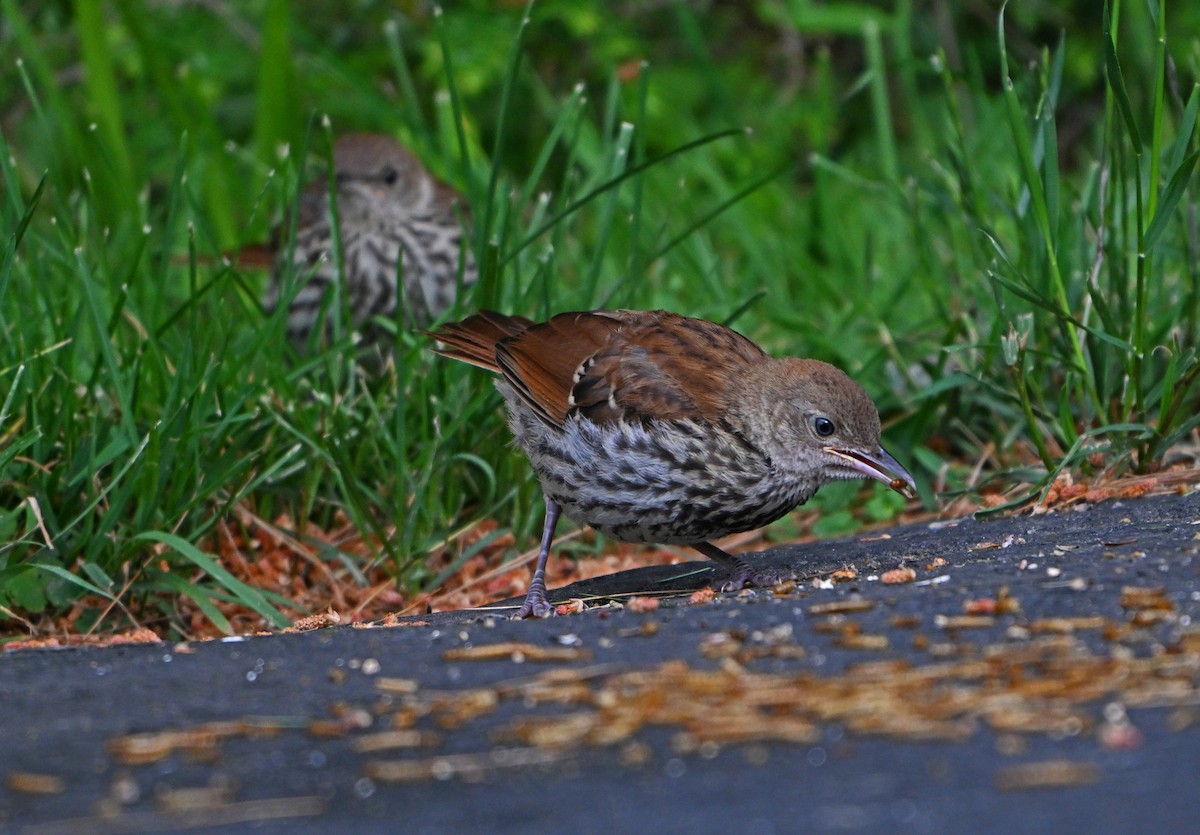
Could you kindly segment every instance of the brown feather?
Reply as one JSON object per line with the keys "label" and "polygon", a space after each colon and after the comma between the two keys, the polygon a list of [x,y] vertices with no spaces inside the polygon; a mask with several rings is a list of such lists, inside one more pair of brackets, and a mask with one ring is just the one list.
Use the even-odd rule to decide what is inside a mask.
{"label": "brown feather", "polygon": [[513,339],[504,340],[498,347],[497,358],[504,378],[539,415],[543,420],[553,426],[561,426],[572,408],[571,393],[577,371],[594,353],[608,343],[618,323],[605,313],[572,312],[556,315],[547,322],[533,326]]}
{"label": "brown feather", "polygon": [[534,324],[531,320],[518,316],[511,316],[491,311],[482,311],[460,322],[446,324],[429,334],[449,348],[435,348],[435,353],[465,362],[496,373],[501,371],[497,361],[497,345],[500,341],[520,334]]}
{"label": "brown feather", "polygon": [[763,351],[746,338],[724,326],[663,311],[618,311],[622,324],[605,349],[597,353],[574,387],[574,400],[589,418],[600,423],[617,420],[696,419],[713,422],[727,409],[725,390],[728,382],[739,379],[751,367],[767,359]]}

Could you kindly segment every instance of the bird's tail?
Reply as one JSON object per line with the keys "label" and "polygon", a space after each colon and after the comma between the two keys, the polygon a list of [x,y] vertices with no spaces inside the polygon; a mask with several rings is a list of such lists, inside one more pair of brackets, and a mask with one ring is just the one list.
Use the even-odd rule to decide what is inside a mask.
{"label": "bird's tail", "polygon": [[492,311],[482,311],[459,322],[448,323],[428,334],[445,346],[433,349],[437,353],[494,372],[500,372],[496,356],[496,346],[503,339],[518,335],[534,325],[533,321],[524,317],[508,315]]}

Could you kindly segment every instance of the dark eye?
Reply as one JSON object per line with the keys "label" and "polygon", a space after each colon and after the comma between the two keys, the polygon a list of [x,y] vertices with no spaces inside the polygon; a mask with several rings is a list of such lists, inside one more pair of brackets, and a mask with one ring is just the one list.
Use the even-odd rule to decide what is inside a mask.
{"label": "dark eye", "polygon": [[385,183],[390,186],[395,185],[399,177],[398,173],[394,168],[388,167],[382,171],[382,177]]}
{"label": "dark eye", "polygon": [[819,416],[814,419],[813,424],[814,431],[820,436],[825,437],[832,435],[835,431],[835,425],[831,420],[823,416]]}

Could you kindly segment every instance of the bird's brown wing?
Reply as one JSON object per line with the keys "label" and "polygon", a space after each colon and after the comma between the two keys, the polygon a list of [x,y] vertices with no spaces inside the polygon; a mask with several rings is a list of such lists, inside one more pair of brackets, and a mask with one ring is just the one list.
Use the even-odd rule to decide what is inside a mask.
{"label": "bird's brown wing", "polygon": [[618,311],[627,321],[606,350],[597,353],[590,367],[580,377],[574,389],[576,406],[593,421],[675,419],[714,421],[727,409],[725,386],[765,359],[765,353],[751,341],[725,326],[664,311]]}
{"label": "bird's brown wing", "polygon": [[724,326],[663,311],[606,311],[591,313],[565,313],[499,343],[496,353],[501,373],[539,415],[551,425],[559,425],[575,410],[596,423],[679,419],[714,420],[726,407],[723,397],[725,383],[764,359],[764,353],[752,342]]}

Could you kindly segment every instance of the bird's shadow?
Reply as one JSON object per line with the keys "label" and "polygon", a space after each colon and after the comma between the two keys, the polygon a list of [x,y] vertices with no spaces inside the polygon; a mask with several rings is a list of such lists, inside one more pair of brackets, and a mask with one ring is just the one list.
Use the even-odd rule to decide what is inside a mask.
{"label": "bird's shadow", "polygon": [[[907,556],[915,556],[912,544],[894,536],[887,539],[867,537],[786,545],[743,555],[758,575],[782,582],[789,580],[804,583],[825,577],[851,565],[860,576],[893,568]],[[671,565],[656,565],[625,570],[582,580],[548,591],[551,604],[558,605],[581,599],[587,607],[644,596],[685,602],[695,591],[710,587],[718,590],[729,576],[728,569],[706,559]],[[425,614],[397,619],[401,622],[421,622],[436,624],[470,621],[485,617],[509,617],[521,607],[525,597],[519,596],[475,608]],[[769,592],[772,586],[769,582],[764,588]]]}

